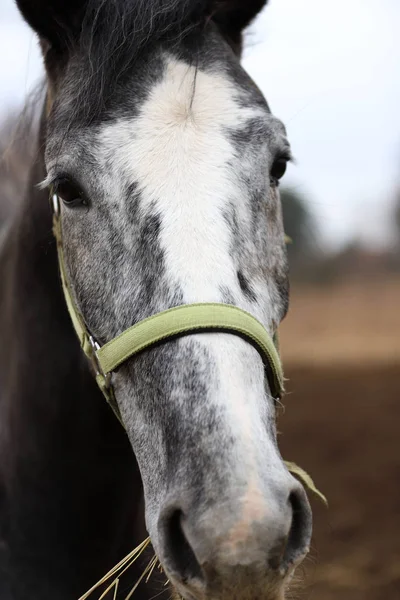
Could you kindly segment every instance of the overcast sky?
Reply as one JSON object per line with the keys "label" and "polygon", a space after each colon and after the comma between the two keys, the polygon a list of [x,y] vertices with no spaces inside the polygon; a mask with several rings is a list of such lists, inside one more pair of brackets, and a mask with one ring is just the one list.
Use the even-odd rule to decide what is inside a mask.
{"label": "overcast sky", "polygon": [[[270,4],[249,32],[244,64],[265,94],[273,112],[285,122],[297,164],[290,167],[286,181],[304,194],[328,243],[337,246],[355,237],[378,246],[390,240],[391,223],[389,206],[393,201],[396,187],[400,184],[400,0],[270,0]],[[42,72],[40,58],[35,38],[24,24],[11,0],[0,0],[0,111],[21,102]]]}

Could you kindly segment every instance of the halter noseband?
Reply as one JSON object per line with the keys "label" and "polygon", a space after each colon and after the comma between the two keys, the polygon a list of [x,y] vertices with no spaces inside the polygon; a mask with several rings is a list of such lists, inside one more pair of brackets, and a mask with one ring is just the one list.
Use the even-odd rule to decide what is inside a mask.
{"label": "halter noseband", "polygon": [[262,324],[251,314],[233,305],[213,303],[189,304],[175,307],[149,317],[137,323],[101,347],[89,332],[72,296],[68,282],[63,251],[59,198],[55,193],[52,197],[53,215],[53,230],[57,243],[58,260],[62,286],[67,307],[82,349],[94,367],[97,384],[119,420],[123,425],[111,382],[112,372],[129,358],[151,347],[175,338],[190,334],[214,332],[224,332],[238,335],[253,345],[259,352],[263,360],[272,396],[277,399],[281,398],[284,392],[282,365],[274,342]]}

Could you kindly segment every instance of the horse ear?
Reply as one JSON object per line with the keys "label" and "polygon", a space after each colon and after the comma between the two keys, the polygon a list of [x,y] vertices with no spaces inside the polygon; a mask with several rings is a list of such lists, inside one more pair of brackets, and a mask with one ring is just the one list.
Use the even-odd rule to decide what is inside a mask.
{"label": "horse ear", "polygon": [[82,20],[87,1],[88,0],[16,0],[17,5],[24,19],[46,44],[59,51],[64,50],[79,32],[80,24]]}
{"label": "horse ear", "polygon": [[212,17],[214,21],[218,25],[222,32],[234,45],[240,52],[241,46],[243,30],[249,25],[262,9],[267,4],[268,0],[214,0],[212,3]]}

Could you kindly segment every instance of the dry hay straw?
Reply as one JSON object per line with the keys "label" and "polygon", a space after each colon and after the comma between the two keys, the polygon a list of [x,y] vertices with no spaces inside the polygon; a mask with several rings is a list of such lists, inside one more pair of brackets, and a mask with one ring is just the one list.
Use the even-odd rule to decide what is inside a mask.
{"label": "dry hay straw", "polygon": [[[150,538],[148,537],[124,558],[82,596],[78,600],[85,600],[101,587],[112,579],[112,581],[101,594],[98,600],[103,600],[109,592],[113,591],[113,600],[116,600],[121,576],[125,573],[142,554],[149,545],[150,543]],[[154,555],[143,571],[139,578],[126,596],[124,600],[130,600],[132,596],[142,581],[148,582],[158,562],[158,558]],[[166,585],[169,584],[167,580]]]}

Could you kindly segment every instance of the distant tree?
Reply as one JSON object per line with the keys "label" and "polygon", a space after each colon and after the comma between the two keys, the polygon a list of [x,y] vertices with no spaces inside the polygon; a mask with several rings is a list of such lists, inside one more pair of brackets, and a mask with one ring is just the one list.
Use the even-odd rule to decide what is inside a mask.
{"label": "distant tree", "polygon": [[397,194],[397,195],[393,209],[393,223],[394,227],[395,241],[392,254],[392,266],[395,272],[400,272],[400,189]]}
{"label": "distant tree", "polygon": [[318,257],[318,232],[315,220],[309,209],[303,196],[292,188],[283,188],[281,191],[281,198],[285,231],[290,240],[288,244],[288,250],[289,262],[291,269],[293,275],[300,278],[307,277],[307,273],[309,273]]}
{"label": "distant tree", "polygon": [[394,212],[394,220],[396,229],[397,239],[397,244],[399,251],[400,249],[400,191],[397,196],[397,201],[395,205]]}

